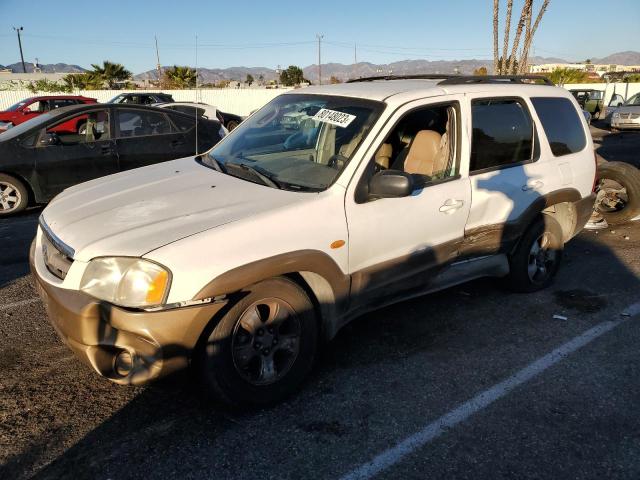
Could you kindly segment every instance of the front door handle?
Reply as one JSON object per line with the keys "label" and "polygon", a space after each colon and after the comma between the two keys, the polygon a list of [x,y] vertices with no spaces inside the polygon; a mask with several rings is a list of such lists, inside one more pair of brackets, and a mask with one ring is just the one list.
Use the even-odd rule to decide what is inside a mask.
{"label": "front door handle", "polygon": [[451,214],[464,206],[464,200],[447,199],[444,203],[439,209],[440,212],[447,214]]}
{"label": "front door handle", "polygon": [[536,181],[531,181],[522,186],[522,191],[526,191],[537,190],[543,187],[544,183],[543,182],[539,180],[534,180]]}
{"label": "front door handle", "polygon": [[104,155],[108,155],[112,153],[112,147],[110,146],[105,146],[101,147],[101,153]]}

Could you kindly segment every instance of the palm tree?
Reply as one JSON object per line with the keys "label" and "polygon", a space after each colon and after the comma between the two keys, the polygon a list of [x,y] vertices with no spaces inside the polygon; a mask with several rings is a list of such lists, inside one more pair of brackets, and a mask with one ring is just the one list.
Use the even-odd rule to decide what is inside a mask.
{"label": "palm tree", "polygon": [[114,63],[107,61],[103,61],[103,66],[92,64],[93,70],[91,74],[95,79],[100,81],[103,84],[107,84],[108,88],[113,89],[118,82],[126,81],[132,77],[131,72],[125,69],[125,68],[122,64]]}
{"label": "palm tree", "polygon": [[[501,59],[505,59],[507,58],[509,42],[510,34],[511,19],[512,13],[513,0],[507,0],[507,10],[506,15],[504,36],[503,45],[503,53]],[[506,70],[507,65],[503,61],[499,60],[500,64],[499,72],[495,72],[499,74],[507,73]],[[497,43],[497,39],[493,41]]]}
{"label": "palm tree", "polygon": [[196,70],[187,66],[174,66],[166,70],[164,75],[165,75],[167,82],[171,88],[176,88],[180,89],[189,88],[194,88],[196,85]]}
{"label": "palm tree", "polygon": [[[499,74],[505,74],[526,73],[528,66],[528,57],[530,48],[535,34],[543,16],[547,9],[550,0],[544,0],[532,27],[533,0],[525,0],[521,12],[511,50],[511,54],[507,55],[509,45],[511,20],[513,0],[507,0],[507,10],[503,44],[503,52],[500,60],[498,50],[498,22],[499,4],[500,0],[494,0],[493,10],[494,60],[494,73]],[[517,53],[523,31],[524,29],[524,40],[521,54],[518,60]]]}
{"label": "palm tree", "polygon": [[498,63],[499,62],[498,43],[499,11],[499,0],[494,0],[493,7],[493,42],[494,64],[494,74],[501,74],[501,69]]}

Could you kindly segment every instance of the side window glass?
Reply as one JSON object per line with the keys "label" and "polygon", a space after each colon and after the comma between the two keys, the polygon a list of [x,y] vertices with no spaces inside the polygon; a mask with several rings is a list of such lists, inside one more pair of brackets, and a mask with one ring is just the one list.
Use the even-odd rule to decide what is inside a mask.
{"label": "side window glass", "polygon": [[472,101],[472,139],[470,165],[470,171],[475,172],[504,167],[532,160],[533,156],[534,132],[532,120],[525,105],[520,100],[510,99],[480,99]]}
{"label": "side window glass", "polygon": [[[192,115],[191,118],[185,117],[181,115],[171,115],[171,119],[179,131],[184,132],[188,131],[195,126],[196,120]],[[193,109],[191,113],[193,116]]]}
{"label": "side window glass", "polygon": [[581,120],[577,111],[573,104],[569,99],[552,97],[534,97],[531,101],[539,118],[553,154],[557,157],[581,151],[586,145],[586,139]]}
{"label": "side window glass", "polygon": [[414,110],[401,119],[375,153],[373,161],[375,171],[387,169],[401,170],[413,175],[418,184],[438,181],[457,176],[459,169],[456,152],[457,140],[458,108],[456,104],[444,104]]}
{"label": "side window glass", "polygon": [[67,118],[60,122],[47,128],[44,133],[40,138],[38,146],[65,145],[72,145],[107,140],[111,138],[109,115],[108,110],[97,110]]}
{"label": "side window glass", "polygon": [[63,99],[59,100],[51,100],[51,109],[53,110],[59,108],[65,107],[67,106],[76,104],[77,103],[73,100],[69,99]]}
{"label": "side window glass", "polygon": [[37,101],[32,103],[26,107],[26,108],[30,109],[28,113],[42,113],[48,111],[48,102],[43,100],[39,101]]}
{"label": "side window glass", "polygon": [[121,110],[117,112],[119,137],[134,137],[164,134],[171,133],[172,128],[170,123],[165,115],[161,113],[138,110]]}

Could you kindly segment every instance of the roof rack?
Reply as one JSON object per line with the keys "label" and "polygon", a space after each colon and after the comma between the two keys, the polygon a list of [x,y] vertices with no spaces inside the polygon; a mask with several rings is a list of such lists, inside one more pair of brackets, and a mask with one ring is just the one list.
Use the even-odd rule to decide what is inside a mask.
{"label": "roof rack", "polygon": [[438,80],[445,80],[454,77],[454,75],[442,74],[417,74],[415,75],[407,75],[395,76],[393,75],[381,76],[363,77],[355,79],[350,79],[345,83],[353,83],[374,81],[381,80],[400,80],[415,79]]}
{"label": "roof rack", "polygon": [[415,79],[440,80],[437,85],[453,85],[476,84],[494,84],[507,83],[526,84],[525,80],[536,81],[540,81],[549,86],[556,86],[553,82],[544,76],[538,75],[480,75],[476,76],[468,75],[421,74],[415,75],[393,76],[394,75],[382,76],[366,77],[348,80],[346,83],[364,82],[382,80],[400,80]]}
{"label": "roof rack", "polygon": [[441,85],[479,84],[513,83],[522,84],[528,83],[523,80],[540,81],[549,86],[555,86],[555,84],[545,76],[537,75],[481,75],[477,76],[452,76],[438,83]]}

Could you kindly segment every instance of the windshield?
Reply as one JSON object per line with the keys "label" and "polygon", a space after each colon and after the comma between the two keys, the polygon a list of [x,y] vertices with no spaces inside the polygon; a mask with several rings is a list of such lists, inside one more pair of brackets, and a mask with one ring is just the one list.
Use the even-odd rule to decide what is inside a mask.
{"label": "windshield", "polygon": [[296,94],[286,94],[278,97],[240,124],[225,141],[211,150],[201,161],[206,165],[248,180],[290,190],[321,191],[331,185],[350,160],[361,142],[366,136],[382,110],[383,104],[379,102],[342,97]]}
{"label": "windshield", "polygon": [[7,108],[5,111],[15,111],[19,108],[23,106],[28,102],[27,100],[23,100],[23,101],[17,103]]}
{"label": "windshield", "polygon": [[124,98],[124,94],[118,94],[107,102],[105,103],[119,103],[119,101],[123,96]]}
{"label": "windshield", "polygon": [[14,138],[31,129],[45,123],[51,119],[52,115],[51,113],[44,113],[28,120],[13,127],[5,131],[0,138],[2,140],[8,140]]}
{"label": "windshield", "polygon": [[640,106],[640,94],[636,94],[627,100],[624,104],[626,106]]}

